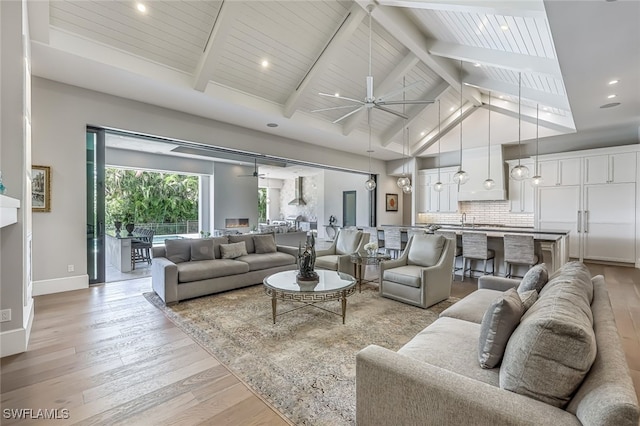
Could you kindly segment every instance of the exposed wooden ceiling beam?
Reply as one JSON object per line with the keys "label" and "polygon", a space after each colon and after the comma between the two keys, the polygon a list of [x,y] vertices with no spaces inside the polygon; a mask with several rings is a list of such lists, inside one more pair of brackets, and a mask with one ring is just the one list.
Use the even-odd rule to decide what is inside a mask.
{"label": "exposed wooden ceiling beam", "polygon": [[50,5],[48,0],[44,0],[42,1],[31,1],[27,2],[29,23],[29,31],[31,40],[40,42],[45,44],[49,44]]}
{"label": "exposed wooden ceiling beam", "polygon": [[521,72],[549,75],[559,79],[563,79],[557,60],[534,56],[463,45],[433,40],[427,41],[427,47],[430,53],[437,56],[495,67]]}
{"label": "exposed wooden ceiling beam", "polygon": [[[389,145],[397,134],[401,132],[403,127],[405,124],[403,120],[398,120],[397,122],[384,132],[381,136],[381,146],[385,147]],[[428,92],[423,98],[437,100],[441,98],[451,86],[446,82],[442,80],[437,86],[430,90]],[[426,104],[424,105],[420,105],[412,109],[409,113],[409,118],[406,124],[409,127],[425,110],[433,105]]]}
{"label": "exposed wooden ceiling beam", "polygon": [[297,88],[289,97],[286,102],[283,111],[283,115],[288,118],[292,117],[295,112],[298,108],[307,89],[312,86],[315,82],[329,67],[343,49],[347,41],[355,32],[360,24],[367,14],[362,8],[354,4],[343,22],[332,38],[330,39],[318,58]]}
{"label": "exposed wooden ceiling beam", "polygon": [[413,146],[410,150],[410,155],[415,157],[421,154],[439,139],[440,139],[454,128],[461,122],[473,113],[478,107],[467,103],[463,108],[462,115],[455,113],[451,115],[441,123],[439,135],[438,133],[438,129],[435,129],[415,144]]}
{"label": "exposed wooden ceiling beam", "polygon": [[486,14],[523,17],[542,17],[546,18],[546,12],[542,1],[513,0],[509,1],[500,0],[494,1],[460,0],[378,0],[379,5],[419,9],[434,10],[456,12]]}
{"label": "exposed wooden ceiling beam", "polygon": [[[491,107],[491,111],[495,112],[518,119],[534,124],[536,123],[536,109],[525,105],[521,105],[520,110],[520,116],[518,113],[518,107],[517,103],[509,102],[497,102],[492,98]],[[540,111],[538,122],[540,126],[564,133],[572,133],[576,131],[574,122],[570,114],[566,116]],[[484,107],[488,109],[488,96],[483,95]]]}
{"label": "exposed wooden ceiling beam", "polygon": [[[560,109],[569,112],[571,109],[568,100],[565,96],[553,94],[525,87],[522,87],[521,92],[522,99],[528,100],[539,104],[543,106]],[[518,87],[517,85],[495,80],[482,77],[472,76],[468,76],[464,79],[466,84],[482,89],[488,92],[499,93],[517,97],[518,95]]]}
{"label": "exposed wooden ceiling beam", "polygon": [[221,51],[229,32],[232,28],[243,7],[241,3],[228,0],[222,2],[220,9],[204,52],[201,56],[198,64],[194,73],[193,89],[203,92],[211,79],[214,70],[221,58],[219,52]]}

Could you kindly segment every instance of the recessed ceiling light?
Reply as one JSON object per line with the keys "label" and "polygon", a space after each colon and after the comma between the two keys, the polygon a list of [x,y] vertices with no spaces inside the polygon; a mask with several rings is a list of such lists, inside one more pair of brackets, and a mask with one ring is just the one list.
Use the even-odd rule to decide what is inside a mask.
{"label": "recessed ceiling light", "polygon": [[479,67],[482,65],[479,63],[474,63],[474,67]]}
{"label": "recessed ceiling light", "polygon": [[425,130],[424,132],[423,130],[420,134],[421,137],[424,137],[426,134]]}
{"label": "recessed ceiling light", "polygon": [[620,81],[618,80],[613,80],[608,83],[610,85],[614,85],[618,83]]}
{"label": "recessed ceiling light", "polygon": [[269,127],[274,128],[280,126],[276,123],[267,123],[267,127]]}
{"label": "recessed ceiling light", "polygon": [[335,97],[339,97],[340,95],[339,91],[338,93],[337,91],[334,95]]}
{"label": "recessed ceiling light", "polygon": [[265,68],[269,66],[269,61],[265,59],[265,60],[262,61],[261,64],[263,68]]}
{"label": "recessed ceiling light", "polygon": [[612,94],[606,97],[609,99],[612,99],[616,97],[616,95],[614,94]]}
{"label": "recessed ceiling light", "polygon": [[145,13],[146,11],[147,10],[145,5],[141,3],[137,3],[136,6],[137,10],[142,13]]}
{"label": "recessed ceiling light", "polygon": [[454,111],[455,109],[455,107],[451,107],[450,110],[450,111]]}
{"label": "recessed ceiling light", "polygon": [[500,95],[499,98],[500,99],[504,99],[504,96]]}
{"label": "recessed ceiling light", "polygon": [[500,29],[501,28],[504,31],[508,31],[509,29],[510,28],[506,25],[501,25]]}
{"label": "recessed ceiling light", "polygon": [[543,107],[543,108],[544,111],[548,111],[548,108],[547,107]]}
{"label": "recessed ceiling light", "polygon": [[610,103],[600,106],[601,109],[616,107],[620,105],[622,103],[618,102],[613,102],[615,103]]}

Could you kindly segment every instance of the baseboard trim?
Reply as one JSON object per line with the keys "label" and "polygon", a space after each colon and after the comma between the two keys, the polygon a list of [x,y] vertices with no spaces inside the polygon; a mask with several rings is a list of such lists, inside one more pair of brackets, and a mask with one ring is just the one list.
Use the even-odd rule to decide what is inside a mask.
{"label": "baseboard trim", "polygon": [[32,298],[27,308],[29,311],[28,315],[25,319],[25,327],[6,331],[0,333],[0,357],[8,356],[26,352],[30,336],[34,315],[34,307],[33,300]]}
{"label": "baseboard trim", "polygon": [[60,278],[47,280],[33,281],[33,296],[37,296],[42,295],[70,291],[74,290],[85,289],[89,287],[89,279],[88,275],[79,275],[79,276]]}

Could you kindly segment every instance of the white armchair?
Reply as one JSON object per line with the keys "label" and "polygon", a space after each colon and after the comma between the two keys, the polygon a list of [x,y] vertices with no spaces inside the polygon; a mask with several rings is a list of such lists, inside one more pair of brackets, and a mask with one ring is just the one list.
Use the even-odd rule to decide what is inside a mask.
{"label": "white armchair", "polygon": [[326,249],[316,251],[316,256],[315,267],[321,269],[332,270],[354,275],[355,265],[350,260],[350,255],[357,252],[364,252],[363,246],[369,242],[370,234],[359,230],[340,229],[337,234],[331,246]]}
{"label": "white armchair", "polygon": [[379,269],[380,275],[380,284],[379,289],[380,295],[406,303],[426,308],[446,299],[450,296],[452,280],[451,268],[454,254],[454,243],[450,240],[441,235],[424,234],[412,236],[402,254],[398,259],[382,262]]}

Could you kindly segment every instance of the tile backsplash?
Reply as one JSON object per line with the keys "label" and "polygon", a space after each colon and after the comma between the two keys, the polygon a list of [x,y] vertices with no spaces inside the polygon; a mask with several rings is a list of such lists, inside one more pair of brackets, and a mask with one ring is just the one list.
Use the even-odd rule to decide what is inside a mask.
{"label": "tile backsplash", "polygon": [[462,213],[466,213],[466,223],[489,224],[522,227],[534,227],[534,217],[533,213],[514,213],[510,212],[510,201],[469,201],[458,203],[458,213],[419,213],[416,222],[419,223],[429,223],[460,224]]}

